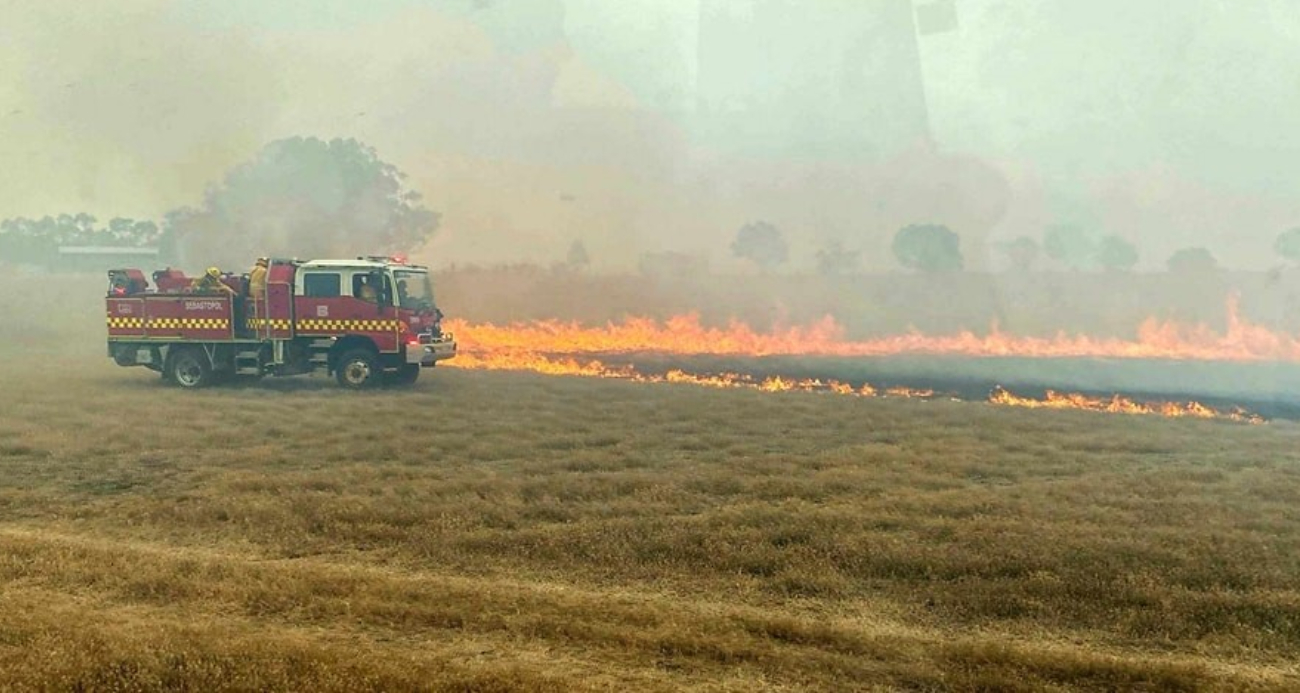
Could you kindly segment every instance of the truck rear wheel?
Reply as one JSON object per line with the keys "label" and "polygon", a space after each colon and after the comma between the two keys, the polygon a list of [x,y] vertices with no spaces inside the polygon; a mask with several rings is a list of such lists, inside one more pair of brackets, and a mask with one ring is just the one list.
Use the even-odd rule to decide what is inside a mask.
{"label": "truck rear wheel", "polygon": [[378,377],[379,373],[376,367],[375,356],[371,351],[358,349],[344,353],[337,363],[336,368],[336,380],[341,386],[353,389],[362,389],[373,385]]}
{"label": "truck rear wheel", "polygon": [[207,386],[213,382],[214,378],[206,354],[196,349],[186,348],[178,351],[170,356],[167,367],[164,371],[169,380],[186,389],[193,389]]}

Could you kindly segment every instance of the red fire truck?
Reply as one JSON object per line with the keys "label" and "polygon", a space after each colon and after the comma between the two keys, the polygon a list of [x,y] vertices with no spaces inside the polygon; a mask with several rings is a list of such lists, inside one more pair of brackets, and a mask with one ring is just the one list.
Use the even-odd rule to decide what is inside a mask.
{"label": "red fire truck", "polygon": [[321,371],[334,374],[341,386],[357,389],[383,383],[405,385],[415,383],[421,370],[456,355],[456,344],[451,334],[442,333],[427,267],[408,264],[402,258],[370,257],[351,260],[269,260],[265,292],[250,292],[249,277],[224,274],[220,281],[233,291],[197,291],[190,278],[173,269],[153,272],[153,288],[139,269],[110,270],[107,303],[108,355],[120,366],[142,366],[161,373],[164,378],[184,388],[202,387],[233,376],[297,375]]}

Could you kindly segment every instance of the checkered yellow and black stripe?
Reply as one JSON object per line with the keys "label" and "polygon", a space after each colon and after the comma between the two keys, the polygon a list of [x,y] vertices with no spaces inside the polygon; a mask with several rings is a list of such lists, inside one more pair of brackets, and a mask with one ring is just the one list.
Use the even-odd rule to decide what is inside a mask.
{"label": "checkered yellow and black stripe", "polygon": [[227,330],[230,326],[229,320],[225,318],[150,318],[147,324],[147,329],[175,329],[208,330]]}
{"label": "checkered yellow and black stripe", "polygon": [[[109,316],[107,322],[109,328],[118,329],[146,329],[209,330],[227,330],[231,327],[227,318],[152,318]],[[399,322],[395,320],[329,319],[306,319],[299,321],[298,330],[304,332],[338,332],[342,331],[363,332],[396,331],[399,327]],[[268,319],[252,318],[248,320],[248,327],[257,329],[269,327],[278,330],[289,330],[292,322],[286,319]]]}
{"label": "checkered yellow and black stripe", "polygon": [[271,328],[277,330],[286,330],[290,329],[291,323],[288,319],[275,319],[251,318],[247,321],[248,327],[255,329]]}
{"label": "checkered yellow and black stripe", "polygon": [[146,319],[138,317],[108,317],[107,321],[109,328],[126,329],[164,329],[187,330],[228,330],[231,322],[225,318],[152,318]]}
{"label": "checkered yellow and black stripe", "polygon": [[107,316],[107,324],[110,329],[143,329],[144,321],[143,317],[124,316]]}
{"label": "checkered yellow and black stripe", "polygon": [[107,321],[108,328],[119,329],[164,329],[195,330],[228,330],[230,324],[228,319],[222,318],[150,318],[118,316],[108,316]]}
{"label": "checkered yellow and black stripe", "polygon": [[298,332],[335,332],[339,331],[366,332],[396,331],[400,323],[396,320],[333,319],[332,319],[303,319],[298,322]]}

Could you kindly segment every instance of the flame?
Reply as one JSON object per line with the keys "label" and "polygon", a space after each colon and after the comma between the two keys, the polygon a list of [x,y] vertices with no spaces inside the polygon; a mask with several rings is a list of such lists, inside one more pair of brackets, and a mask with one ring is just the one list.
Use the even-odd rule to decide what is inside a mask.
{"label": "flame", "polygon": [[[448,319],[445,325],[456,334],[461,352],[448,366],[484,370],[524,370],[545,374],[621,379],[644,383],[678,383],[704,387],[749,389],[767,392],[824,392],[843,396],[930,399],[940,396],[935,391],[896,386],[881,390],[869,384],[857,386],[837,381],[773,376],[761,379],[742,373],[693,374],[677,369],[658,375],[639,372],[634,365],[609,365],[593,355],[646,353],[743,356],[795,355],[852,357],[915,354],[978,357],[1061,357],[1247,361],[1300,361],[1300,340],[1241,319],[1237,296],[1229,296],[1227,329],[1222,335],[1203,325],[1189,326],[1149,319],[1140,326],[1135,339],[1101,338],[1060,333],[1054,339],[1007,335],[993,326],[985,337],[966,332],[944,336],[923,335],[918,332],[858,341],[844,339],[844,330],[829,316],[808,326],[762,333],[734,320],[725,328],[705,328],[695,312],[662,321],[635,317],[597,327],[586,327],[577,323],[547,320],[501,326]],[[1028,408],[1063,409],[1190,418],[1219,418],[1258,424],[1264,419],[1243,410],[1220,411],[1196,402],[1141,402],[1116,394],[1109,398],[1048,391],[1044,399],[1025,398],[997,387],[988,397],[989,404]]]}
{"label": "flame", "polygon": [[1228,411],[1220,411],[1194,401],[1184,402],[1139,402],[1118,394],[1113,395],[1109,398],[1097,398],[1075,393],[1061,393],[1047,389],[1045,399],[1039,400],[1015,395],[1000,387],[991,392],[988,402],[992,404],[1027,408],[1074,409],[1099,412],[1153,415],[1175,418],[1221,418],[1249,423],[1263,423],[1263,418],[1239,408]]}
{"label": "flame", "polygon": [[648,352],[702,355],[793,355],[858,357],[916,354],[980,357],[1015,357],[1108,358],[1243,361],[1300,361],[1300,339],[1251,323],[1240,317],[1238,296],[1227,298],[1227,329],[1222,335],[1205,325],[1189,325],[1149,318],[1139,326],[1135,339],[1105,338],[1060,333],[1050,338],[1004,334],[995,323],[985,336],[966,331],[951,335],[927,335],[916,332],[863,340],[846,340],[843,329],[831,315],[806,326],[761,333],[736,320],[724,328],[703,327],[698,313],[675,316],[662,322],[635,316],[599,327],[585,327],[575,322],[547,320],[501,326],[448,319],[447,327],[457,334],[463,348],[470,352],[512,350],[553,354],[606,354]]}
{"label": "flame", "polygon": [[[609,366],[597,360],[580,361],[571,357],[555,357],[519,351],[511,351],[485,358],[474,354],[462,354],[457,357],[454,367],[477,370],[513,370],[530,371],[544,374],[619,379],[643,383],[673,383],[725,389],[749,389],[767,392],[827,392],[836,394],[872,397],[880,396],[880,392],[869,384],[858,388],[835,380],[799,379],[774,376],[760,379],[750,375],[738,373],[695,374],[672,368],[661,375],[640,373],[633,365]],[[896,397],[933,397],[932,391],[892,388],[886,394]]]}

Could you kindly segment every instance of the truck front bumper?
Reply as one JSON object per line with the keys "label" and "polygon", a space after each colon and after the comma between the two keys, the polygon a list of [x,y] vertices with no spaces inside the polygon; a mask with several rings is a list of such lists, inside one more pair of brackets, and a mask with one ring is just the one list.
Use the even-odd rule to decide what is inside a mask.
{"label": "truck front bumper", "polygon": [[433,367],[437,361],[453,358],[457,351],[457,345],[451,333],[436,336],[426,333],[420,335],[420,341],[418,345],[408,344],[406,350],[406,363],[411,364],[418,364],[424,367]]}

